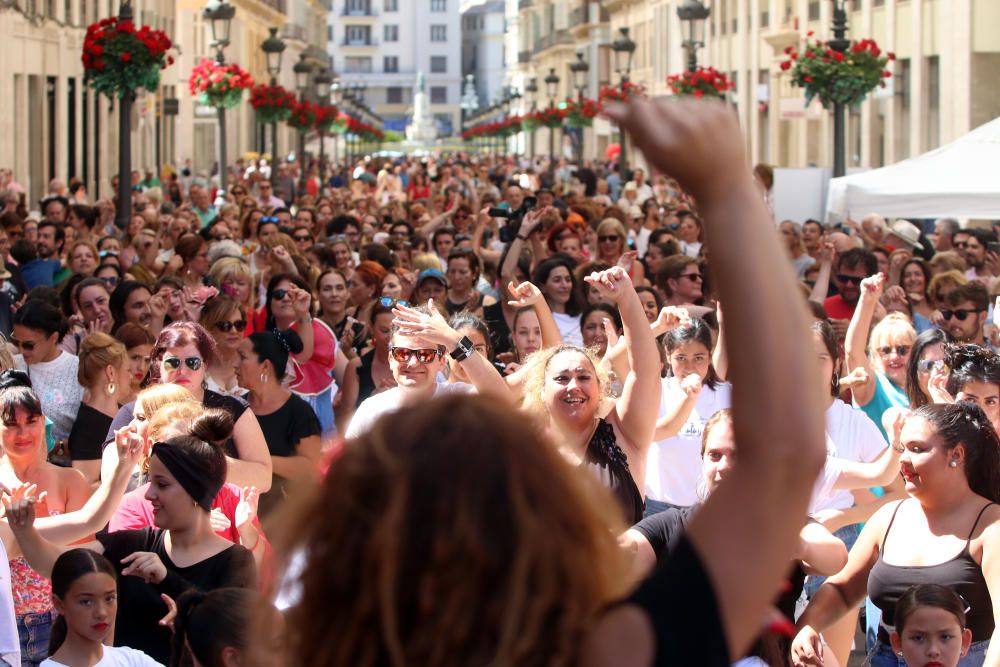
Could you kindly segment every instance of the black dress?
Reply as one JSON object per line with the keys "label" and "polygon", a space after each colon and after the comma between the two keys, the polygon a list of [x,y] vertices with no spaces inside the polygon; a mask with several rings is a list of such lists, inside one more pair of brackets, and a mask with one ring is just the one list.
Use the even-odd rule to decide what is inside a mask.
{"label": "black dress", "polygon": [[[244,547],[234,544],[221,552],[196,564],[184,568],[176,566],[167,554],[164,545],[165,531],[149,527],[141,529],[98,534],[97,538],[104,548],[104,554],[118,571],[118,607],[115,630],[115,646],[125,646],[141,650],[162,664],[169,664],[171,653],[171,631],[157,622],[167,614],[167,608],[160,596],[163,592],[175,600],[185,591],[191,588],[207,591],[225,587],[254,588],[256,581],[256,570],[252,554]],[[167,577],[160,584],[151,584],[136,576],[120,576],[125,566],[120,561],[134,552],[151,552],[156,554],[167,569]]]}
{"label": "black dress", "polygon": [[[321,429],[320,424],[312,407],[301,398],[293,393],[285,403],[272,413],[257,416],[271,456],[295,456],[298,444],[307,437],[320,435]],[[291,482],[280,476],[272,473],[272,485],[268,492],[260,496],[258,513],[262,519],[274,511],[287,496],[287,489]]]}
{"label": "black dress", "polygon": [[630,472],[626,455],[617,443],[613,426],[601,418],[597,427],[588,444],[584,459],[583,466],[597,477],[603,486],[608,487],[620,503],[627,524],[632,525],[641,520],[644,512],[644,498],[637,486]]}
{"label": "black dress", "polygon": [[113,422],[113,418],[82,402],[78,409],[77,417],[68,437],[68,445],[70,456],[73,461],[88,461],[101,459],[105,440],[105,435]]}

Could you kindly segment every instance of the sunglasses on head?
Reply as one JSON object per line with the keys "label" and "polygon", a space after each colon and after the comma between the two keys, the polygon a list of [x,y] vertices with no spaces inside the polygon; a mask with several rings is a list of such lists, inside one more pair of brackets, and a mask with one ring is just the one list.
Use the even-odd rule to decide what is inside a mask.
{"label": "sunglasses on head", "polygon": [[898,345],[896,346],[882,346],[877,348],[878,353],[883,356],[888,356],[894,349],[899,357],[906,356],[909,352],[912,346],[908,345]]}
{"label": "sunglasses on head", "polygon": [[414,349],[398,347],[391,347],[390,354],[398,363],[403,364],[408,363],[414,356],[420,364],[430,364],[439,354],[438,349]]}
{"label": "sunglasses on head", "polygon": [[406,307],[410,305],[408,301],[400,299],[396,299],[386,296],[384,296],[379,299],[379,304],[383,307],[388,308],[397,305],[401,306]]}
{"label": "sunglasses on head", "polygon": [[837,280],[843,283],[858,285],[865,279],[864,277],[854,276],[842,274],[837,274]]}
{"label": "sunglasses on head", "polygon": [[954,318],[960,321],[966,320],[969,315],[977,313],[984,312],[984,309],[956,309],[954,310],[946,309],[941,311],[942,316],[946,321]]}
{"label": "sunglasses on head", "polygon": [[200,357],[190,357],[183,359],[176,357],[167,357],[162,360],[163,366],[171,370],[176,370],[180,368],[182,361],[191,371],[197,371],[202,367],[203,361]]}
{"label": "sunglasses on head", "polygon": [[237,320],[235,321],[220,321],[215,324],[215,328],[222,332],[227,333],[233,330],[240,332],[245,330],[247,323],[245,320]]}
{"label": "sunglasses on head", "polygon": [[927,359],[918,361],[917,367],[919,372],[924,373],[929,373],[936,368],[940,368],[944,366],[944,360],[931,360]]}
{"label": "sunglasses on head", "polygon": [[598,237],[599,242],[616,242],[621,238],[617,235],[602,235]]}
{"label": "sunglasses on head", "polygon": [[279,223],[279,218],[274,216],[263,216],[259,221],[259,225],[264,224],[275,224]]}

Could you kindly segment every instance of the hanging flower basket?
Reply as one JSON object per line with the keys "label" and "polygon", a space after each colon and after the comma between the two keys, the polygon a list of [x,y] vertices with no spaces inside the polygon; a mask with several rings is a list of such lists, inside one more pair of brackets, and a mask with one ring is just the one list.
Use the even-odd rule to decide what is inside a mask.
{"label": "hanging flower basket", "polygon": [[539,124],[546,127],[553,128],[561,127],[566,117],[567,112],[566,109],[561,109],[557,107],[549,107],[536,111],[533,115]]}
{"label": "hanging flower basket", "polygon": [[522,128],[524,132],[532,133],[539,129],[542,125],[535,112],[530,112],[522,117]]}
{"label": "hanging flower basket", "polygon": [[302,102],[296,102],[287,121],[288,125],[297,130],[304,133],[315,127],[318,113],[318,106],[308,101]]}
{"label": "hanging flower basket", "polygon": [[87,27],[81,58],[86,82],[99,93],[112,97],[122,97],[127,93],[133,93],[140,88],[153,92],[157,90],[161,71],[174,62],[173,57],[167,54],[172,45],[171,41],[164,32],[143,26],[137,30],[131,20],[120,21],[117,17],[109,17]]}
{"label": "hanging flower basket", "polygon": [[339,118],[339,111],[337,107],[332,105],[317,106],[317,114],[315,126],[318,131],[323,134],[331,134],[333,129]]}
{"label": "hanging flower basket", "polygon": [[566,104],[566,122],[568,126],[576,128],[593,126],[593,119],[600,113],[600,105],[596,100],[586,99],[579,101],[568,100]]}
{"label": "hanging flower basket", "polygon": [[607,85],[601,88],[598,99],[598,103],[602,106],[608,102],[624,102],[636,95],[641,95],[645,94],[645,88],[637,84],[630,82],[625,82],[621,84],[613,86]]}
{"label": "hanging flower basket", "polygon": [[814,33],[810,31],[800,53],[790,46],[784,50],[788,58],[779,65],[783,71],[790,71],[793,85],[803,88],[807,105],[817,97],[824,108],[829,109],[838,104],[853,106],[860,104],[869,93],[877,87],[885,87],[885,80],[893,75],[887,68],[888,62],[896,59],[892,52],[883,53],[874,40],[866,39],[853,42],[845,53],[836,52],[820,40],[811,39]]}
{"label": "hanging flower basket", "polygon": [[694,72],[688,71],[678,74],[668,76],[667,83],[674,95],[685,95],[700,98],[707,96],[712,97],[723,98],[726,92],[734,88],[735,84],[724,73],[717,70],[713,67],[698,67]]}
{"label": "hanging flower basket", "polygon": [[216,108],[232,108],[236,106],[242,101],[243,91],[252,88],[253,81],[249,74],[235,63],[225,64],[219,64],[208,58],[203,58],[194,68],[189,79],[189,87],[190,93],[198,98],[199,103]]}
{"label": "hanging flower basket", "polygon": [[273,86],[260,84],[253,88],[249,100],[251,106],[255,109],[257,122],[267,124],[275,122],[284,121],[288,119],[297,100],[295,95],[281,86]]}

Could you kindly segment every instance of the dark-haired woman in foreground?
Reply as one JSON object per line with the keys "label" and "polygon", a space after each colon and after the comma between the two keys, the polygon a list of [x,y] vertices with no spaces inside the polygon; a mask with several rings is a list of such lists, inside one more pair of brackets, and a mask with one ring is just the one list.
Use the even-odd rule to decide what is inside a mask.
{"label": "dark-haired woman in foreground", "polygon": [[871,661],[873,667],[895,667],[899,664],[890,644],[889,628],[894,626],[893,614],[897,599],[914,583],[936,583],[950,587],[963,596],[970,607],[968,622],[974,638],[971,651],[959,664],[967,667],[1000,664],[1000,643],[990,641],[995,633],[1000,591],[1000,473],[1000,439],[982,411],[969,401],[950,405],[928,405],[918,409],[906,420],[901,437],[900,469],[909,498],[883,507],[866,523],[842,571],[825,582],[797,622],[800,629],[791,649],[795,665],[822,665],[821,632],[860,601],[866,593],[883,614]]}
{"label": "dark-haired woman in foreground", "polygon": [[131,648],[104,645],[113,632],[118,603],[118,588],[115,569],[105,557],[88,549],[77,548],[64,552],[55,561],[52,572],[52,601],[59,614],[52,629],[48,658],[41,662],[42,667],[163,667],[157,662],[142,652]]}
{"label": "dark-haired woman in foreground", "polygon": [[[115,645],[138,648],[164,664],[170,658],[170,632],[158,622],[169,613],[162,594],[175,598],[191,587],[206,590],[231,586],[252,588],[255,582],[255,567],[252,555],[247,549],[215,534],[210,517],[212,503],[226,479],[226,458],[221,448],[189,436],[179,436],[154,444],[149,460],[150,485],[145,496],[153,504],[155,527],[99,535],[96,541],[78,545],[105,555],[115,566],[120,578],[119,604],[115,628]],[[35,500],[17,501],[9,510],[10,524],[29,563],[42,574],[50,577],[56,559],[65,550],[43,539],[34,528]],[[120,438],[139,439],[136,434],[122,432]]]}
{"label": "dark-haired woman in foreground", "polygon": [[242,588],[222,588],[207,593],[194,590],[187,592],[177,600],[177,615],[174,624],[174,647],[171,667],[180,667],[194,663],[200,667],[281,667],[287,664],[287,628],[284,618],[265,597],[254,591]]}
{"label": "dark-haired woman in foreground", "polygon": [[291,356],[302,351],[302,342],[297,333],[290,329],[283,332],[277,330],[254,333],[242,341],[238,350],[239,360],[237,371],[240,385],[248,390],[246,397],[261,426],[271,457],[273,469],[271,490],[260,497],[259,513],[264,518],[281,504],[287,496],[289,487],[295,482],[310,484],[315,483],[320,452],[320,425],[315,413],[308,403],[285,387],[282,382]]}

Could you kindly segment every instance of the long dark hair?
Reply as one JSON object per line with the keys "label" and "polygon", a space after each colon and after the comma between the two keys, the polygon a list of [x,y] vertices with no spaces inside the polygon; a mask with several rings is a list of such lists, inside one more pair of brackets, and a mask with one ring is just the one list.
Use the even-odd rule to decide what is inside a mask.
{"label": "long dark hair", "polygon": [[1000,438],[983,411],[976,405],[968,401],[960,401],[954,404],[926,404],[912,414],[926,420],[933,426],[949,451],[960,444],[964,446],[965,454],[963,467],[970,489],[977,494],[995,503],[1000,503]]}
{"label": "long dark hair", "polygon": [[831,391],[831,395],[835,398],[840,395],[839,380],[841,364],[837,336],[828,320],[814,320],[810,327],[811,332],[819,335],[827,351],[830,355],[833,362],[833,375],[830,381]]}
{"label": "long dark hair", "polygon": [[563,255],[555,255],[541,262],[536,268],[531,281],[544,291],[544,286],[552,272],[560,266],[566,268],[570,276],[572,288],[570,294],[570,298],[566,305],[566,314],[573,316],[579,316],[581,309],[578,281],[574,270],[576,265],[570,257]]}
{"label": "long dark hair", "polygon": [[68,322],[60,310],[56,307],[44,301],[30,298],[14,313],[13,323],[30,329],[43,332],[47,337],[57,333],[57,341],[61,341],[63,337],[68,331]]}
{"label": "long dark hair", "polygon": [[911,349],[907,365],[906,376],[906,393],[909,399],[909,405],[912,410],[921,407],[930,402],[927,396],[921,391],[919,381],[919,363],[924,352],[927,348],[940,344],[947,344],[951,340],[949,335],[941,329],[931,328],[918,335]]}
{"label": "long dark hair", "polygon": [[196,589],[190,589],[178,598],[172,645],[171,667],[189,666],[192,655],[203,667],[219,667],[223,665],[221,654],[226,647],[246,648],[252,628],[252,615],[267,604],[263,596],[254,590],[241,588],[220,588],[207,593]]}
{"label": "long dark hair", "polygon": [[[51,588],[52,594],[64,600],[74,582],[85,575],[95,573],[103,573],[108,575],[117,582],[117,574],[111,563],[102,555],[89,549],[81,548],[75,548],[62,553],[56,560],[53,566],[51,577]],[[64,616],[60,615],[55,618],[51,629],[48,652],[50,657],[56,652],[64,642],[68,632],[68,628]]]}
{"label": "long dark hair", "polygon": [[287,273],[280,273],[273,276],[269,281],[266,292],[265,311],[266,315],[265,322],[265,329],[272,329],[277,328],[271,308],[272,296],[278,285],[282,282],[286,281],[310,293],[310,297],[312,300],[312,292],[308,285],[302,278],[295,274]]}
{"label": "long dark hair", "polygon": [[[712,340],[711,331],[706,322],[700,318],[692,318],[688,324],[669,331],[664,337],[664,347],[668,355],[682,345],[693,342],[697,342],[703,345],[710,354],[712,350]],[[719,379],[714,368],[711,363],[703,383],[714,390],[719,383]],[[672,375],[671,369],[667,375]]]}
{"label": "long dark hair", "polygon": [[144,289],[152,295],[148,287],[144,284],[134,280],[128,280],[119,283],[110,296],[109,301],[109,309],[113,319],[113,332],[126,321],[125,309],[125,305],[131,293],[139,289]]}

